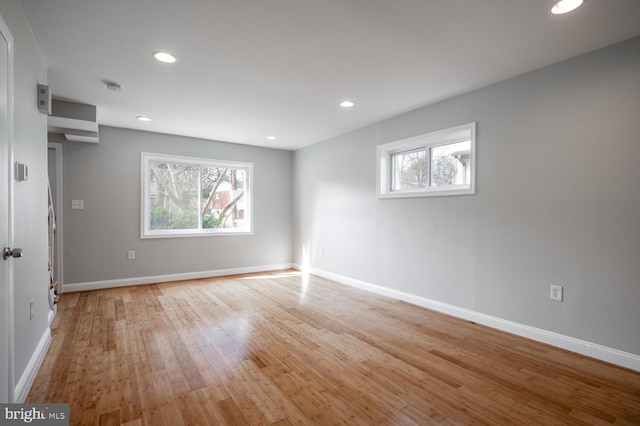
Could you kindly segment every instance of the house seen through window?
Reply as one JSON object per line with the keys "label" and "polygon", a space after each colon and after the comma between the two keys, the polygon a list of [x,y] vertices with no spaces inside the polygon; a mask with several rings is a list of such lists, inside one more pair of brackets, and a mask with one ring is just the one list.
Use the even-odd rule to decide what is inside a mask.
{"label": "house seen through window", "polygon": [[246,233],[251,233],[251,180],[252,164],[156,154],[143,153],[143,199],[142,238],[160,237]]}
{"label": "house seen through window", "polygon": [[378,196],[382,198],[469,194],[475,193],[474,173],[475,163],[475,123],[464,125],[378,146]]}

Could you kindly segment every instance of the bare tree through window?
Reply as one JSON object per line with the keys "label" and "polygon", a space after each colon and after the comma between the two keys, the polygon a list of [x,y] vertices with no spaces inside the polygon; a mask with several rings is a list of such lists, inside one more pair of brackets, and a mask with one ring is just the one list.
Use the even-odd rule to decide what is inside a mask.
{"label": "bare tree through window", "polygon": [[388,198],[463,195],[475,194],[475,170],[476,122],[458,126],[379,145],[376,150],[378,165],[377,174],[378,182],[377,186],[378,198]]}
{"label": "bare tree through window", "polygon": [[148,206],[147,230],[152,231],[176,230],[223,229],[246,228],[247,210],[248,202],[247,198],[248,168],[241,167],[218,166],[214,164],[199,164],[191,162],[171,161],[163,159],[149,159],[146,163],[147,182],[145,186],[145,202]]}

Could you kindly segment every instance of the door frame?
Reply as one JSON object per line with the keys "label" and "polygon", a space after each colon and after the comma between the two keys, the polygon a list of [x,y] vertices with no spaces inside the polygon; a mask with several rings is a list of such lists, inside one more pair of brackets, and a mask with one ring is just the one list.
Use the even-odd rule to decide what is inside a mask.
{"label": "door frame", "polygon": [[55,243],[56,262],[54,266],[56,271],[56,275],[58,283],[57,291],[61,294],[64,292],[63,247],[63,186],[62,163],[62,143],[48,142],[48,149],[54,150],[56,167],[55,180],[56,194],[54,211],[55,215],[56,230]]}
{"label": "door frame", "polygon": [[[13,153],[14,97],[14,39],[2,16],[0,16],[0,35],[7,41],[7,157],[6,161],[7,171],[7,206],[8,212],[7,217],[8,227],[6,244],[13,248],[14,199],[13,176]],[[6,264],[8,271],[8,279],[6,291],[6,300],[0,302],[5,304],[5,311],[6,318],[0,318],[0,322],[6,324],[6,342],[0,341],[0,358],[6,357],[7,384],[0,384],[2,386],[7,386],[7,402],[15,402],[15,389],[14,354],[12,349],[14,345],[14,321],[13,294],[14,281],[13,272],[13,263],[10,259]]]}

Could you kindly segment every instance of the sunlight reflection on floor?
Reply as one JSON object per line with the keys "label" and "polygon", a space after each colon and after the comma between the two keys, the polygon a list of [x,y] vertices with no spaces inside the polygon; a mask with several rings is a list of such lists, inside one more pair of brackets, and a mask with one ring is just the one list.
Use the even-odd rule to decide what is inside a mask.
{"label": "sunlight reflection on floor", "polygon": [[304,304],[309,287],[310,280],[309,277],[309,273],[296,270],[286,270],[288,271],[275,272],[258,275],[254,275],[240,278],[238,279],[243,281],[250,280],[261,280],[268,279],[289,278],[293,276],[301,276],[301,289],[299,301],[300,304]]}
{"label": "sunlight reflection on floor", "polygon": [[245,277],[240,277],[239,280],[252,280],[271,279],[284,278],[294,276],[300,276],[304,274],[303,272],[295,270],[288,270],[286,271],[269,273],[262,275],[253,275]]}

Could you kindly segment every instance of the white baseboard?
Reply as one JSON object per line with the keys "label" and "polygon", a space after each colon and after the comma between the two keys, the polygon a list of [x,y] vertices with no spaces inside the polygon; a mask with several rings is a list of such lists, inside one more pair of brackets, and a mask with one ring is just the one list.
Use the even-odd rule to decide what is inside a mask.
{"label": "white baseboard", "polygon": [[251,273],[264,272],[294,268],[292,263],[268,265],[250,267],[234,268],[195,272],[173,274],[130,278],[99,281],[85,282],[64,284],[65,293],[70,292],[84,291],[119,287],[159,283],[165,282],[187,280]]}
{"label": "white baseboard", "polygon": [[45,356],[51,340],[51,333],[49,328],[47,327],[36,348],[24,372],[15,387],[14,392],[15,403],[24,403],[24,402],[31,387],[42,362],[43,362]]}
{"label": "white baseboard", "polygon": [[[346,285],[427,308],[436,311],[477,323],[564,349],[580,354],[634,370],[640,371],[640,356],[549,331],[521,324],[426,298],[380,286],[321,270],[311,268],[305,271],[331,280]],[[304,270],[300,265],[293,265],[297,270]]]}

